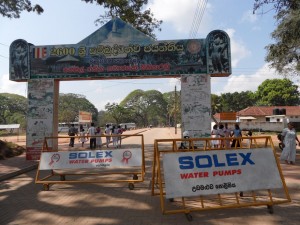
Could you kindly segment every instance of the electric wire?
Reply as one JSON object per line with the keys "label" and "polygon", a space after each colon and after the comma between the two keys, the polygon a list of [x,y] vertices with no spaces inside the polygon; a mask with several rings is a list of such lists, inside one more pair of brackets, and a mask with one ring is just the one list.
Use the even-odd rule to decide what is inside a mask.
{"label": "electric wire", "polygon": [[189,33],[190,38],[195,38],[198,32],[203,16],[206,8],[207,2],[207,0],[198,0],[198,2],[196,8],[196,9],[193,20],[191,27],[190,34]]}

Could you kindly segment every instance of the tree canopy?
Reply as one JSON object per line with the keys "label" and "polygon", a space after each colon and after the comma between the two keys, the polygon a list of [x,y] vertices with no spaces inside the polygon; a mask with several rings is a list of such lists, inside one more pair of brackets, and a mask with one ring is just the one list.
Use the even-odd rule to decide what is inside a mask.
{"label": "tree canopy", "polygon": [[[106,115],[107,114],[113,119],[115,123],[119,124],[125,121],[125,122],[129,122],[130,121],[129,116],[130,118],[130,113],[128,109],[116,103],[107,103],[105,107],[106,111]],[[107,120],[106,122],[108,122]]]}
{"label": "tree canopy", "polygon": [[247,107],[252,106],[255,104],[253,93],[250,91],[241,91],[243,92],[225,93],[221,94],[220,99],[221,107],[223,112],[236,112],[241,110]]}
{"label": "tree canopy", "polygon": [[[155,38],[156,36],[154,31],[157,30],[161,31],[160,27],[163,21],[155,18],[150,8],[145,10],[146,5],[148,4],[148,0],[80,0],[89,3],[95,3],[100,6],[107,10],[104,15],[100,15],[98,19],[95,20],[96,24],[100,23],[102,25],[110,20],[114,17],[118,17],[125,21],[129,23],[137,29],[149,36]],[[20,14],[24,11],[32,12],[36,12],[40,14],[44,12],[44,10],[40,4],[32,5],[30,0],[0,0],[0,13],[3,17],[14,18],[20,18]]]}
{"label": "tree canopy", "polygon": [[1,93],[0,96],[0,103],[1,101],[0,108],[0,123],[3,124],[15,124],[13,123],[21,124],[22,127],[24,127],[26,123],[27,105],[27,98],[24,97],[16,94],[5,93]]}
{"label": "tree canopy", "polygon": [[293,84],[291,80],[285,79],[267,79],[259,86],[257,91],[256,94],[258,100],[256,104],[258,105],[265,106],[294,106],[299,104],[300,103],[299,99],[299,95],[298,86]]}
{"label": "tree canopy", "polygon": [[[71,93],[67,94],[60,94],[59,99],[59,109],[58,114],[59,122],[65,122],[70,123],[78,120],[78,111],[84,111],[91,112],[93,117],[93,121],[99,125],[103,126],[107,123],[129,123],[134,122],[139,127],[152,125],[155,126],[162,125],[173,126],[177,123],[181,123],[181,113],[180,92],[173,92],[162,93],[156,90],[145,91],[138,89],[128,94],[120,103],[108,103],[105,107],[105,111],[98,112],[96,108],[85,96]],[[259,85],[258,89],[254,92],[248,91],[229,93],[223,93],[219,95],[212,94],[211,106],[213,114],[221,112],[236,112],[241,110],[250,106],[294,106],[300,104],[300,94],[298,90],[298,86],[288,79],[268,79]],[[0,124],[20,123],[23,128],[26,124],[27,106],[27,98],[14,94],[2,93],[0,96],[1,105],[0,106]]]}
{"label": "tree canopy", "polygon": [[298,90],[298,86],[294,84],[291,80],[287,79],[268,79],[261,83],[258,87],[257,91],[254,92],[250,91],[246,91],[230,93],[223,93],[219,96],[214,94],[211,95],[211,105],[213,114],[221,112],[236,112],[248,107],[253,106],[294,106],[300,104],[300,94]]}
{"label": "tree canopy", "polygon": [[167,124],[167,103],[164,98],[163,94],[156,90],[143,91],[139,89],[132,92],[125,97],[123,101],[121,101],[120,105],[128,110],[130,116],[129,117],[131,121],[124,121],[127,122],[134,122],[141,126],[146,126],[153,125],[155,126],[161,124]]}
{"label": "tree canopy", "polygon": [[118,17],[134,26],[137,29],[153,38],[157,37],[153,34],[156,29],[161,30],[160,25],[162,24],[162,20],[158,20],[154,18],[154,14],[151,11],[151,9],[142,9],[148,4],[148,0],[81,0],[89,3],[93,3],[95,2],[106,9],[105,15],[100,15],[99,19],[96,20],[96,23],[100,23],[103,24],[109,20],[114,17]]}
{"label": "tree canopy", "polygon": [[270,44],[266,46],[267,52],[266,61],[270,63],[271,67],[275,68],[279,73],[286,75],[290,75],[299,74],[300,70],[300,38],[299,40],[300,32],[300,0],[255,0],[254,7],[254,13],[257,13],[259,9],[261,9],[268,4],[272,4],[276,12],[276,19],[278,24],[276,29],[271,33],[271,37],[274,39],[275,43]]}
{"label": "tree canopy", "polygon": [[12,18],[20,18],[20,13],[23,11],[32,12],[36,12],[39,14],[43,13],[44,10],[43,9],[40,5],[36,4],[37,5],[31,5],[31,1],[29,0],[13,0],[15,1],[9,0],[1,0],[0,3],[0,13],[3,17]]}
{"label": "tree canopy", "polygon": [[76,94],[69,93],[67,94],[60,94],[59,99],[59,107],[58,118],[59,122],[65,122],[69,123],[71,122],[78,121],[79,110],[80,111],[86,111],[92,113],[92,118],[94,122],[96,122],[98,118],[98,111],[94,105],[88,100],[87,100],[85,96]]}

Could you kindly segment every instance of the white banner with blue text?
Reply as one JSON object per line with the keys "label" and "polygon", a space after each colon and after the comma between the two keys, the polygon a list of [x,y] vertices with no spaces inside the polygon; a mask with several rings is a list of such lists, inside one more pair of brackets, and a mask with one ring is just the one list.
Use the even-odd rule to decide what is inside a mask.
{"label": "white banner with blue text", "polygon": [[226,150],[222,150],[191,152],[167,153],[163,155],[163,168],[166,192],[166,198],[185,197],[195,196],[237,192],[276,188],[282,188],[282,182],[272,148],[258,148],[260,149]]}
{"label": "white banner with blue text", "polygon": [[142,165],[142,151],[139,147],[134,149],[124,149],[104,150],[82,151],[55,152],[42,152],[39,170],[65,169],[93,168],[111,168],[116,167],[120,168],[127,167],[136,167]]}

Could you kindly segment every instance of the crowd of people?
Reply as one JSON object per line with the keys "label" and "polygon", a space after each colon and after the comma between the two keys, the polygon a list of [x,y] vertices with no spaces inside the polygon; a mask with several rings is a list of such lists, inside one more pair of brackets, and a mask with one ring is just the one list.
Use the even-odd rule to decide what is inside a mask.
{"label": "crowd of people", "polygon": [[[120,125],[116,126],[111,126],[107,124],[103,132],[100,127],[95,127],[95,123],[91,123],[91,125],[86,132],[82,125],[80,125],[79,132],[79,135],[73,123],[70,127],[68,133],[70,137],[69,147],[74,147],[75,137],[76,135],[83,148],[84,144],[89,141],[90,143],[90,149],[99,149],[103,146],[102,141],[102,136],[106,137],[105,138],[105,144],[108,149],[111,142],[114,149],[121,147],[122,138],[121,135],[124,131]],[[237,148],[241,147],[241,143],[243,135],[239,124],[235,124],[233,129],[229,128],[227,123],[223,124],[215,124],[212,129],[211,133],[211,137],[214,138],[211,142],[211,146],[214,148]],[[296,156],[296,141],[300,147],[300,142],[297,135],[293,122],[289,122],[287,128],[283,129],[281,134],[282,140],[281,139],[283,150],[280,157],[281,160],[288,164],[295,164]],[[245,136],[252,137],[252,131],[248,130]]]}
{"label": "crowd of people", "polygon": [[113,148],[117,148],[121,147],[121,143],[122,139],[121,135],[124,131],[124,129],[122,129],[120,125],[111,127],[107,124],[104,131],[102,131],[100,127],[95,127],[95,123],[91,123],[91,126],[89,127],[87,131],[86,132],[84,128],[81,124],[79,130],[79,134],[73,124],[70,126],[68,134],[70,137],[70,141],[69,146],[74,148],[75,136],[78,136],[78,139],[81,144],[82,147],[84,147],[84,144],[89,141],[90,147],[90,149],[96,149],[96,148],[100,149],[102,146],[102,136],[105,136],[106,143],[106,147],[109,148],[110,143],[112,142]]}
{"label": "crowd of people", "polygon": [[[229,128],[227,123],[223,124],[215,124],[211,132],[211,137],[216,139],[217,140],[212,140],[211,143],[212,147],[217,148],[221,148],[240,147],[241,145],[241,143],[242,131],[239,126],[240,125],[236,124],[234,125],[234,129],[231,129]],[[249,130],[247,134],[247,136],[252,136],[252,132]],[[226,139],[221,139],[219,140],[217,138],[224,138]]]}
{"label": "crowd of people", "polygon": [[[235,124],[233,129],[229,129],[227,123],[223,124],[215,124],[212,129],[211,133],[211,137],[216,139],[211,140],[211,146],[214,148],[237,148],[241,147],[241,143],[243,135],[242,136],[242,131],[239,126],[239,124]],[[296,132],[294,123],[289,122],[286,129],[285,127],[281,133],[280,132],[281,141],[280,145],[282,146],[282,152],[279,159],[283,161],[287,164],[295,165],[296,156],[296,150],[297,142],[300,147],[300,142],[297,136],[297,132]],[[252,136],[252,131],[248,130],[245,136],[250,137]],[[250,142],[252,140],[247,140]]]}

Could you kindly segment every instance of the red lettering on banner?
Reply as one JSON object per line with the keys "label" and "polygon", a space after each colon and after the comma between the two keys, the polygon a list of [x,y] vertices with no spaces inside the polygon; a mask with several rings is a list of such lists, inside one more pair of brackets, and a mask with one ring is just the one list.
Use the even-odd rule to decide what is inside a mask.
{"label": "red lettering on banner", "polygon": [[148,64],[142,64],[140,67],[141,70],[144,71],[151,70],[156,71],[154,70],[159,71],[169,71],[170,69],[170,65],[167,63],[163,64],[156,65]]}
{"label": "red lettering on banner", "polygon": [[96,66],[91,66],[87,68],[87,72],[104,72],[104,70],[105,70],[103,66],[94,65]]}
{"label": "red lettering on banner", "polygon": [[84,67],[73,66],[71,67],[67,67],[63,68],[63,72],[66,73],[84,73],[85,71]]}
{"label": "red lettering on banner", "polygon": [[112,162],[112,158],[100,158],[96,159],[92,159],[91,158],[90,163],[101,163],[108,162]]}
{"label": "red lettering on banner", "polygon": [[213,176],[227,176],[236,175],[236,174],[238,175],[242,173],[241,169],[237,169],[239,170],[227,170],[213,171]]}
{"label": "red lettering on banner", "polygon": [[181,179],[185,179],[198,178],[207,177],[209,176],[208,172],[195,172],[193,173],[186,173],[180,174]]}
{"label": "red lettering on banner", "polygon": [[87,160],[70,160],[69,163],[72,164],[76,164],[89,163],[89,161]]}
{"label": "red lettering on banner", "polygon": [[108,66],[107,68],[107,72],[113,72],[128,71],[138,71],[138,66],[134,65],[136,66],[131,66],[123,65],[121,66],[115,65],[111,66]]}

